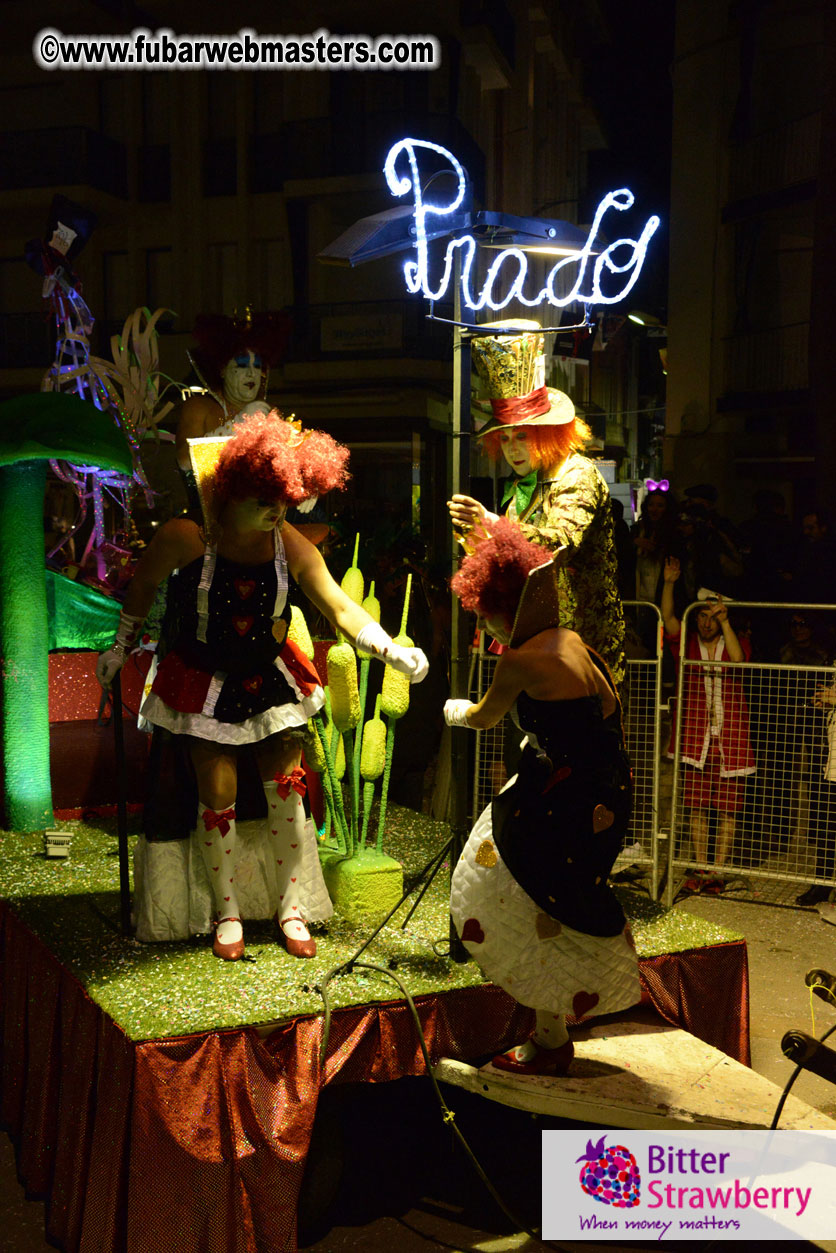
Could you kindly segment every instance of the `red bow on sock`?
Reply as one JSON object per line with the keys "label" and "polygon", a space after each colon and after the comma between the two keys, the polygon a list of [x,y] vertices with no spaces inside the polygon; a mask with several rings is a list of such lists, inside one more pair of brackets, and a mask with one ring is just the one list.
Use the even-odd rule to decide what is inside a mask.
{"label": "red bow on sock", "polygon": [[302,767],[296,767],[289,775],[278,774],[274,777],[277,785],[277,793],[283,800],[287,799],[292,789],[300,796],[304,797],[306,793],[306,784],[305,773]]}
{"label": "red bow on sock", "polygon": [[235,809],[232,807],[223,811],[217,812],[207,808],[203,813],[203,821],[207,832],[218,827],[223,838],[229,831],[231,822],[235,821]]}

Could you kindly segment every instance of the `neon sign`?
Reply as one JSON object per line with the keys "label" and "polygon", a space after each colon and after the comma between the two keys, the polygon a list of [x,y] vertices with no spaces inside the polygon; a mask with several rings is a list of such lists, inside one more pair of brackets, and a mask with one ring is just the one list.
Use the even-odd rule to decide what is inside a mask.
{"label": "neon sign", "polygon": [[[515,300],[532,309],[546,303],[561,308],[575,302],[589,306],[619,303],[639,278],[649,241],[661,222],[655,214],[648,219],[638,239],[619,238],[595,255],[594,246],[605,214],[611,209],[622,212],[632,207],[635,198],[627,188],[609,193],[598,206],[585,243],[580,249],[560,249],[563,254],[548,273],[543,288],[533,296],[525,294],[530,262],[524,249],[512,246],[500,251],[489,267],[478,294],[473,291],[473,266],[477,251],[477,239],[470,233],[449,240],[445,252],[441,276],[436,288],[431,287],[429,271],[428,228],[436,234],[434,220],[454,213],[463,203],[467,186],[465,170],[450,150],[428,141],[406,138],[392,146],[385,161],[384,174],[391,193],[399,197],[412,192],[416,257],[403,264],[407,289],[433,302],[442,300],[449,288],[457,253],[461,253],[461,293],[463,302],[472,312],[486,308],[499,311]],[[422,149],[434,152],[447,159],[457,183],[455,193],[444,204],[424,199],[417,151]],[[600,288],[604,274],[629,276],[618,294],[606,295]],[[577,266],[576,278],[569,292],[561,297],[555,288],[558,280],[569,266]],[[502,273],[511,276],[507,294],[495,300],[493,291]],[[409,172],[397,174],[396,166],[404,153]]]}

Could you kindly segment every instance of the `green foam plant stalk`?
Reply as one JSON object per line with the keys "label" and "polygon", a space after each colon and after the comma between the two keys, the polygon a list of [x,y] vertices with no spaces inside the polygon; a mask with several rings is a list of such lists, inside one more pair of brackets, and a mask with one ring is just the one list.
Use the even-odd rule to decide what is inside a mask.
{"label": "green foam plant stalk", "polygon": [[[386,757],[381,792],[380,809],[376,847],[378,852],[382,851],[382,845],[394,743],[395,722],[406,713],[409,705],[409,693],[410,685],[408,676],[386,665],[382,685],[380,699],[380,708],[387,721]],[[394,640],[395,644],[408,648],[413,647],[413,641],[406,633],[412,577],[410,572],[407,577],[400,631]]]}

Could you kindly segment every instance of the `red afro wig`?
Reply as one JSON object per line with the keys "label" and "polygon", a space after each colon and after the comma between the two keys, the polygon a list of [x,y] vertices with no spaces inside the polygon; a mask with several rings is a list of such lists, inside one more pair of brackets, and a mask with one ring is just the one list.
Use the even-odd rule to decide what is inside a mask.
{"label": "red afro wig", "polygon": [[271,501],[280,499],[288,505],[295,505],[308,498],[344,486],[349,476],[347,467],[349,450],[322,431],[299,431],[283,419],[278,409],[266,414],[256,414],[239,423],[234,434],[223,449],[219,458],[213,481],[213,507],[219,513],[229,500],[240,500],[252,497]]}
{"label": "red afro wig", "polygon": [[193,355],[196,364],[210,386],[217,388],[221,386],[221,372],[226,364],[240,353],[250,350],[259,356],[265,370],[279,362],[283,355],[289,338],[291,326],[289,315],[282,313],[258,313],[239,319],[219,315],[201,314],[196,318],[193,334],[196,344]]}
{"label": "red afro wig", "polygon": [[506,518],[502,517],[470,532],[479,544],[473,554],[465,558],[458,572],[451,580],[451,587],[465,609],[484,617],[504,617],[513,620],[526,578],[530,570],[542,565],[548,560],[548,553],[541,547],[526,539],[518,525]]}
{"label": "red afro wig", "polygon": [[[591,437],[591,433],[586,423],[577,415],[573,421],[565,424],[543,425],[523,424],[518,429],[526,431],[532,469],[548,468],[561,463],[569,454],[582,448]],[[502,460],[500,429],[495,429],[482,438],[483,446],[488,457],[494,462]]]}

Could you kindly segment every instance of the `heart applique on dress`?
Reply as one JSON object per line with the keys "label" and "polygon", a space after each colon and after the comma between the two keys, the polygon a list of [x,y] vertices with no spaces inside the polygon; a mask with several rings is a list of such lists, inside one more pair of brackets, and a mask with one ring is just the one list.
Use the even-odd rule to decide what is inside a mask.
{"label": "heart applique on dress", "polygon": [[468,918],[465,923],[461,935],[462,941],[480,944],[484,942],[485,936],[484,932],[478,920],[474,918]]}
{"label": "heart applique on dress", "polygon": [[573,998],[573,1004],[572,1015],[577,1019],[581,1019],[593,1009],[599,1003],[599,994],[582,991],[575,994]]}
{"label": "heart applique on dress", "polygon": [[242,681],[242,685],[244,689],[253,694],[257,693],[262,685],[263,680],[261,675],[257,675]]}
{"label": "heart applique on dress", "polygon": [[560,922],[556,919],[543,912],[539,912],[536,917],[535,927],[538,938],[542,940],[555,937],[561,933],[562,929]]}
{"label": "heart applique on dress", "polygon": [[597,804],[593,812],[592,818],[593,832],[598,833],[609,828],[615,822],[615,814],[603,804]]}
{"label": "heart applique on dress", "polygon": [[234,579],[233,584],[238,595],[242,599],[248,599],[252,594],[256,586],[255,580],[249,579]]}
{"label": "heart applique on dress", "polygon": [[242,617],[233,619],[233,627],[240,638],[247,634],[253,625],[254,621],[254,617]]}
{"label": "heart applique on dress", "polygon": [[493,844],[490,840],[485,840],[480,844],[475,857],[475,861],[477,865],[487,868],[492,868],[497,864],[498,858],[496,850]]}

